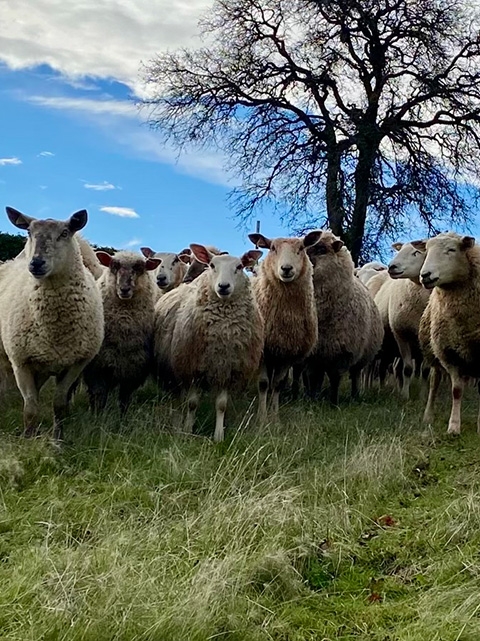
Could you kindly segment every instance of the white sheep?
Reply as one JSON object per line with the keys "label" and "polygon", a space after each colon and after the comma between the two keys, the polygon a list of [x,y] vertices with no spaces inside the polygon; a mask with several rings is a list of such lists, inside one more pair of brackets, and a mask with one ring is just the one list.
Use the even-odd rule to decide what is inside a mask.
{"label": "white sheep", "polygon": [[143,384],[151,370],[153,350],[154,306],[153,293],[155,286],[148,273],[156,269],[161,261],[157,259],[145,259],[136,253],[127,251],[117,252],[114,256],[102,251],[97,251],[96,257],[105,268],[104,272],[97,282],[103,301],[105,325],[105,337],[100,351],[85,369],[84,376],[93,410],[101,410],[105,407],[108,395],[115,387],[119,386],[119,401],[122,414],[128,409],[132,393]]}
{"label": "white sheep", "polygon": [[365,264],[361,267],[355,268],[354,273],[357,278],[366,286],[370,279],[378,274],[387,270],[387,266],[377,261],[373,261]]}
{"label": "white sheep", "polygon": [[372,362],[382,346],[383,328],[379,312],[365,285],[354,275],[354,264],[350,253],[344,243],[330,231],[324,231],[319,241],[306,251],[313,265],[313,279],[318,325],[318,338],[315,348],[307,362],[307,377],[309,391],[313,395],[319,392],[325,373],[330,379],[330,402],[337,406],[341,378],[346,372],[350,372],[353,398],[357,396],[360,376],[363,369]]}
{"label": "white sheep", "polygon": [[290,367],[302,362],[312,351],[317,343],[318,327],[313,288],[312,265],[306,253],[307,248],[317,243],[323,233],[319,230],[311,232],[302,238],[277,238],[272,240],[258,233],[249,234],[249,238],[257,247],[269,249],[257,277],[252,278],[253,289],[265,326],[265,341],[263,361],[259,377],[259,401],[258,414],[260,422],[265,422],[267,415],[267,397],[269,389],[272,390],[272,407],[274,418],[278,417],[280,391],[283,386]]}
{"label": "white sheep", "polygon": [[[259,368],[263,346],[263,323],[251,289],[251,281],[244,272],[244,268],[257,260],[261,252],[251,250],[239,258],[227,254],[215,256],[203,245],[191,244],[191,248],[194,258],[208,267],[191,285],[186,286],[179,306],[175,311],[175,317],[171,334],[171,368],[176,378],[187,392],[187,414],[185,424],[185,432],[192,432],[199,396],[198,389],[202,387],[216,391],[216,420],[214,441],[222,441],[224,434],[224,420],[229,390],[243,387]],[[163,301],[169,295],[165,295],[157,304],[156,313],[161,315]]]}
{"label": "white sheep", "polygon": [[150,247],[143,247],[139,249],[147,259],[154,259],[159,261],[157,269],[152,274],[157,286],[161,293],[166,293],[177,287],[182,283],[188,268],[187,266],[190,262],[190,256],[182,252],[178,254],[170,252],[154,252]]}
{"label": "white sheep", "polygon": [[[453,232],[447,232],[430,239],[425,244],[426,256],[421,273],[421,281],[424,287],[432,291],[426,312],[429,316],[430,345],[434,355],[450,376],[452,391],[452,405],[448,428],[448,433],[459,434],[461,430],[461,403],[465,384],[469,378],[480,378],[480,247],[476,245],[473,237],[460,235]],[[477,428],[480,433],[480,413]]]}
{"label": "white sheep", "polygon": [[54,400],[54,436],[61,440],[63,433],[63,421],[67,412],[69,391],[88,364],[100,349],[104,334],[104,323],[101,297],[92,275],[83,265],[81,251],[73,235],[87,224],[87,212],[83,210],[76,212],[67,221],[39,220],[29,217],[12,208],[6,207],[8,217],[15,226],[29,232],[23,258],[12,261],[8,269],[8,278],[3,279],[0,295],[0,359],[6,367],[10,363],[19,389],[24,401],[24,428],[26,436],[35,434],[39,424],[39,392],[45,382],[53,375],[57,379]]}
{"label": "white sheep", "polygon": [[[402,394],[408,400],[411,378],[414,371],[414,361],[419,369],[423,359],[418,337],[421,318],[429,300],[430,292],[420,285],[420,274],[425,258],[425,241],[412,241],[407,243],[394,243],[393,247],[397,253],[390,263],[388,269],[391,280],[386,286],[382,293],[388,292],[388,323],[397,344],[402,362]],[[428,366],[422,371],[425,379],[428,375]]]}

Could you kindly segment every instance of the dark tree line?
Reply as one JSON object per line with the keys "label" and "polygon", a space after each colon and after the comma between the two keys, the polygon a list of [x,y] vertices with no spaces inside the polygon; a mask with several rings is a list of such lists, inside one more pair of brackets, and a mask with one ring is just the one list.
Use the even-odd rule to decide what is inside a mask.
{"label": "dark tree line", "polygon": [[[26,236],[19,234],[12,234],[0,232],[0,261],[4,261],[13,259],[23,250],[26,240]],[[92,244],[92,247],[96,250],[101,250],[113,255],[117,250],[111,247],[104,247]]]}
{"label": "dark tree line", "polygon": [[218,0],[201,25],[205,44],[201,48],[162,54],[144,67],[144,78],[149,97],[143,103],[149,124],[180,150],[192,146],[220,148],[225,154],[230,172],[242,181],[233,194],[238,216],[247,221],[261,204],[270,200],[293,226],[327,225],[346,241],[357,261],[377,251],[384,237],[393,238],[420,226],[430,233],[453,223],[469,223],[476,203],[480,142],[480,51],[479,22],[469,2],[460,0]]}

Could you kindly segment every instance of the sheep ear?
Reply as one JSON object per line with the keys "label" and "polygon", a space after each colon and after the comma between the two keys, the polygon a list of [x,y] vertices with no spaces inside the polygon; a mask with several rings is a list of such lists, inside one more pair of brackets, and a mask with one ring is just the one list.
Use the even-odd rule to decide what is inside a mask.
{"label": "sheep ear", "polygon": [[471,249],[475,244],[475,237],[465,236],[461,239],[461,248],[465,250],[467,249]]}
{"label": "sheep ear", "polygon": [[24,230],[28,230],[30,225],[35,219],[24,214],[13,208],[6,206],[6,212],[9,219],[12,224],[17,227]]}
{"label": "sheep ear", "polygon": [[190,244],[190,248],[195,258],[201,263],[209,265],[213,256],[207,249],[205,246],[198,244]]}
{"label": "sheep ear", "polygon": [[342,240],[338,239],[332,242],[332,247],[335,253],[339,252],[342,247],[344,247],[344,243]]}
{"label": "sheep ear", "polygon": [[258,260],[263,256],[263,252],[256,250],[249,250],[242,255],[240,259],[242,263],[244,268],[251,267],[256,264]]}
{"label": "sheep ear", "polygon": [[403,243],[399,242],[396,242],[391,245],[391,246],[394,250],[398,252],[403,247]]}
{"label": "sheep ear", "polygon": [[88,214],[86,210],[79,210],[72,215],[67,222],[68,227],[71,232],[74,233],[84,228],[87,223],[88,218]]}
{"label": "sheep ear", "polygon": [[147,247],[141,247],[140,250],[141,252],[147,259],[153,257],[155,253],[151,248]]}
{"label": "sheep ear", "polygon": [[98,260],[103,266],[108,267],[109,267],[113,258],[113,256],[112,256],[106,252],[102,251],[96,251],[96,256]]}
{"label": "sheep ear", "polygon": [[271,243],[272,245],[272,240],[258,233],[253,233],[248,235],[248,237],[253,244],[258,248],[259,247],[267,249],[270,249]]}
{"label": "sheep ear", "polygon": [[162,260],[163,259],[158,258],[156,259],[148,258],[145,264],[145,268],[147,271],[151,271],[155,269],[161,264]]}
{"label": "sheep ear", "polygon": [[191,260],[191,255],[189,254],[184,253],[184,251],[181,251],[183,252],[177,255],[180,261],[185,264],[190,264]]}
{"label": "sheep ear", "polygon": [[416,250],[422,251],[425,251],[426,249],[426,242],[428,241],[422,240],[417,240],[415,241],[411,241],[410,245],[411,244]]}
{"label": "sheep ear", "polygon": [[303,243],[304,247],[309,247],[315,245],[320,239],[322,235],[322,230],[316,230],[309,232],[303,239]]}

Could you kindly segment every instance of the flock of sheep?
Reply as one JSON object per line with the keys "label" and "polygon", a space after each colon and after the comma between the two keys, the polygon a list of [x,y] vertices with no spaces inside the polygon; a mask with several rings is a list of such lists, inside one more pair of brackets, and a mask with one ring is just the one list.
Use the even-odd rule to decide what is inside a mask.
{"label": "flock of sheep", "polygon": [[87,211],[78,211],[66,221],[37,220],[7,206],[7,216],[15,226],[29,232],[24,250],[13,260],[0,265],[0,367],[5,381],[11,371],[24,400],[24,434],[33,436],[39,428],[39,391],[50,377],[57,379],[54,400],[54,437],[61,440],[70,399],[81,380],[85,384],[93,411],[103,411],[110,393],[118,389],[121,412],[127,411],[132,393],[152,375],[164,389],[185,395],[184,432],[192,432],[201,390],[213,390],[216,396],[215,441],[224,439],[224,419],[229,393],[244,390],[255,376],[258,382],[258,421],[278,416],[280,394],[291,374],[293,394],[319,395],[325,375],[329,378],[331,403],[337,404],[341,377],[349,373],[353,397],[358,394],[361,381],[368,386],[377,375],[382,385],[392,368],[406,399],[414,370],[430,380],[425,420],[432,421],[435,399],[443,372],[451,376],[452,406],[448,432],[460,433],[462,392],[467,380],[480,378],[480,251],[473,238],[452,233],[441,234],[428,240],[394,245],[397,254],[388,267],[372,262],[357,270],[344,243],[329,231],[315,230],[300,238],[268,238],[258,233],[248,236],[256,247],[239,257],[195,243],[176,255],[142,248],[142,254],[124,251],[112,255],[96,251],[77,233],[87,224]]}

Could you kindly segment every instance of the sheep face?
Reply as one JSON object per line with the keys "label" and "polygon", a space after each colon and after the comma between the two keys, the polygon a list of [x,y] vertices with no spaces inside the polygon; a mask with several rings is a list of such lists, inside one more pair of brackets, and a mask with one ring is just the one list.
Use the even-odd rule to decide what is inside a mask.
{"label": "sheep face", "polygon": [[284,283],[289,283],[294,281],[305,273],[308,263],[306,254],[306,250],[318,242],[322,234],[320,230],[311,232],[302,238],[282,238],[270,239],[260,234],[250,234],[249,239],[258,247],[270,249],[264,261],[264,268],[274,274],[277,279]]}
{"label": "sheep face", "polygon": [[[208,265],[205,263],[198,260],[193,253],[190,256],[184,249],[180,255],[182,258],[183,262],[189,262],[189,266],[183,279],[183,283],[190,283],[203,273]],[[210,254],[215,255],[224,255],[228,252],[221,252],[217,249],[211,246],[206,248]]]}
{"label": "sheep face", "polygon": [[397,255],[393,258],[388,267],[388,271],[391,278],[396,279],[405,278],[414,279],[418,279],[425,259],[425,241],[413,241],[405,244],[399,243],[395,243],[391,246],[397,251]]}
{"label": "sheep face", "polygon": [[452,232],[441,234],[429,240],[425,243],[426,251],[426,257],[421,272],[421,282],[425,288],[430,289],[436,287],[449,287],[456,283],[462,282],[468,279],[470,274],[470,263],[466,252],[475,245],[475,241],[474,237],[464,236]]}
{"label": "sheep face", "polygon": [[208,275],[210,286],[212,290],[220,300],[227,300],[240,293],[248,282],[248,278],[244,271],[245,268],[253,265],[262,255],[261,251],[252,250],[244,254],[240,259],[229,254],[215,255],[202,245],[192,244],[190,247],[196,260],[203,263],[208,269]]}
{"label": "sheep face", "polygon": [[[329,267],[332,259],[335,260],[338,254],[344,246],[343,242],[330,231],[323,232],[319,241],[312,246],[308,248],[307,253],[313,266],[315,272],[317,272],[328,265]],[[352,265],[352,273],[353,271],[353,263]]]}
{"label": "sheep face", "polygon": [[111,278],[115,284],[115,290],[119,299],[128,300],[133,298],[140,280],[146,272],[157,268],[160,261],[157,259],[149,259],[145,260],[141,257],[135,254],[128,252],[124,253],[120,252],[113,256],[99,250],[96,254],[99,262],[110,270]]}
{"label": "sheep face", "polygon": [[28,269],[33,277],[40,280],[61,272],[70,261],[71,253],[73,249],[73,235],[86,225],[88,217],[87,210],[81,210],[75,213],[66,221],[59,221],[51,219],[39,220],[29,217],[12,208],[6,207],[7,213],[10,220],[16,227],[28,231],[29,236],[24,251],[28,261]]}

